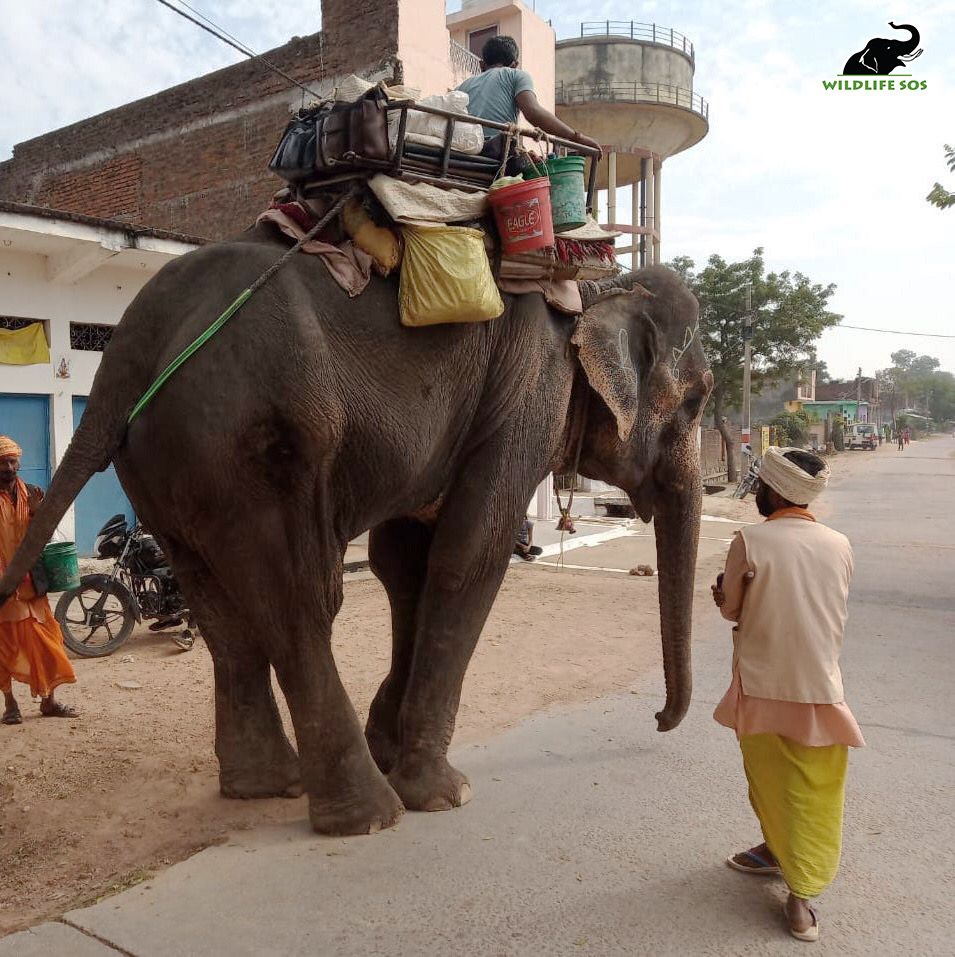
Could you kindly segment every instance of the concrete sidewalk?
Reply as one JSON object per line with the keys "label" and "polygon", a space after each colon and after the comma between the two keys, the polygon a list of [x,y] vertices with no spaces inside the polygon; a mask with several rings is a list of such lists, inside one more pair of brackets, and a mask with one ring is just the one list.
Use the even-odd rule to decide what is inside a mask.
{"label": "concrete sidewalk", "polygon": [[[659,735],[652,717],[663,701],[663,675],[654,667],[627,693],[539,715],[484,744],[457,749],[453,759],[472,779],[475,800],[463,809],[441,814],[408,814],[396,829],[365,838],[331,839],[311,835],[306,823],[244,832],[113,898],[0,942],[0,956],[132,954],[141,957],[196,955],[533,955],[790,955],[802,946],[786,935],[778,909],[785,893],[781,882],[734,873],[722,863],[727,855],[758,841],[736,742],[710,716],[729,679],[730,645],[727,624],[710,607],[696,624],[694,705],[681,728]],[[903,456],[882,458],[830,491],[831,524],[851,535],[857,556],[844,666],[847,692],[869,745],[851,756],[842,872],[820,905],[821,940],[812,953],[848,955],[951,955],[955,938],[952,795],[955,791],[955,658],[952,654],[955,517],[950,509],[955,467],[950,440],[914,444]],[[630,539],[620,539],[579,552],[600,554]]]}

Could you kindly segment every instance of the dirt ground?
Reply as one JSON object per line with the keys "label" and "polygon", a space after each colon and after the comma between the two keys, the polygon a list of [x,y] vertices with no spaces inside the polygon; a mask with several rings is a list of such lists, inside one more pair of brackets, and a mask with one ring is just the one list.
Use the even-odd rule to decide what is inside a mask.
{"label": "dirt ground", "polygon": [[[78,720],[43,720],[22,685],[18,689],[25,720],[21,726],[0,729],[0,936],[119,890],[227,835],[228,831],[276,821],[301,821],[303,838],[308,832],[306,800],[228,801],[219,797],[213,744],[212,661],[201,642],[189,654],[178,651],[168,638],[139,630],[114,657],[75,661],[78,684],[62,688],[61,699],[83,710]],[[506,578],[469,670],[457,726],[456,743],[474,741],[505,729],[530,714],[553,705],[584,701],[630,686],[640,673],[660,666],[656,580],[513,566]],[[390,660],[390,625],[386,596],[376,579],[349,581],[333,638],[338,669],[362,719]],[[705,513],[746,521],[758,519],[753,503],[708,496]],[[710,600],[708,588],[721,562],[713,558],[698,568],[696,604]],[[836,475],[863,464],[865,452],[835,459]],[[662,670],[659,701],[647,702],[647,721],[663,700]],[[141,688],[125,689],[118,682],[137,682]]]}

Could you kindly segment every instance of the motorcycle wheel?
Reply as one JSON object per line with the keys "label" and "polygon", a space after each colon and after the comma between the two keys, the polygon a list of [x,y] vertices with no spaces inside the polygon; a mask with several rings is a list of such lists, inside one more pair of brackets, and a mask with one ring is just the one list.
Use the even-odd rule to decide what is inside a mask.
{"label": "motorcycle wheel", "polygon": [[[81,579],[81,586],[63,593],[57,603],[54,615],[61,628],[66,646],[80,657],[104,657],[112,654],[129,638],[135,623],[136,615],[131,598],[125,589],[113,582],[108,583],[106,597],[100,612],[93,612],[94,607],[104,592],[101,582],[92,583]],[[91,612],[96,616],[91,620]]]}

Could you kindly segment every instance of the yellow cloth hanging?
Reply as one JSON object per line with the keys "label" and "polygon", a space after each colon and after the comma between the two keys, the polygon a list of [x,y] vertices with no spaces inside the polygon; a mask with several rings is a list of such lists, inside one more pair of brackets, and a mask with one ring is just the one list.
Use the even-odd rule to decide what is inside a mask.
{"label": "yellow cloth hanging", "polygon": [[841,853],[843,809],[848,749],[845,745],[809,747],[775,734],[748,735],[740,739],[751,804],[760,822],[766,844],[778,862],[784,878],[793,894],[804,899],[816,898],[831,882],[837,874]]}
{"label": "yellow cloth hanging", "polygon": [[49,348],[46,339],[42,322],[35,322],[21,329],[15,330],[0,329],[0,363],[14,365],[47,364],[50,360]]}

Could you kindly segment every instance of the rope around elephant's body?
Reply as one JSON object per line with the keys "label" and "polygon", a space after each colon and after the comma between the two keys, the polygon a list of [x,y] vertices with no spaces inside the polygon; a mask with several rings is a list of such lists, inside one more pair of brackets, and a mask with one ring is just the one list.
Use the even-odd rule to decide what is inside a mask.
{"label": "rope around elephant's body", "polygon": [[221,329],[269,279],[326,226],[342,209],[345,204],[357,191],[354,187],[341,196],[324,216],[309,231],[270,266],[248,287],[240,293],[209,327],[178,355],[160,374],[143,394],[134,406],[127,419],[127,427],[141,413],[173,374],[204,345],[218,333]]}

